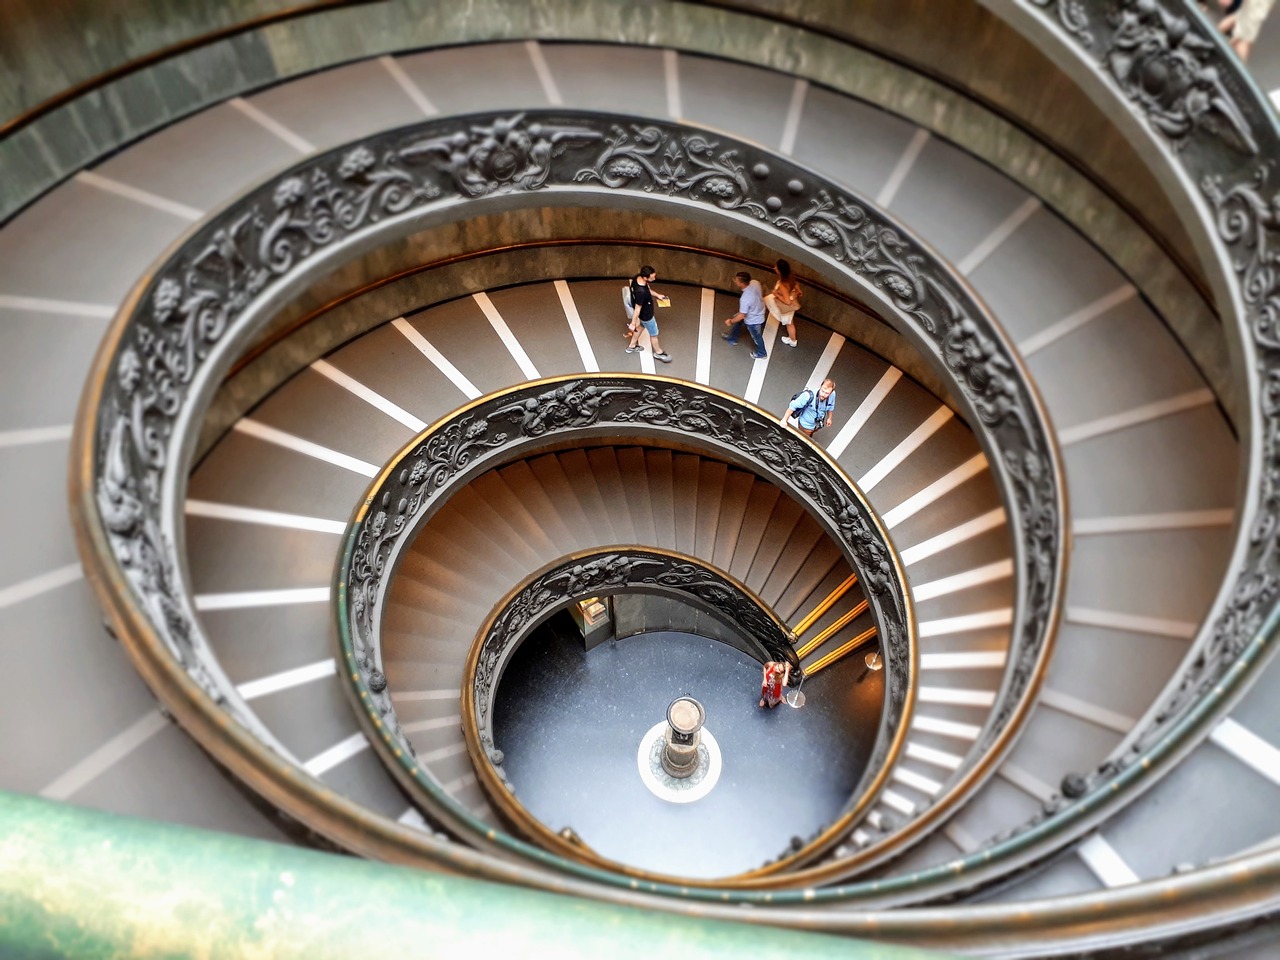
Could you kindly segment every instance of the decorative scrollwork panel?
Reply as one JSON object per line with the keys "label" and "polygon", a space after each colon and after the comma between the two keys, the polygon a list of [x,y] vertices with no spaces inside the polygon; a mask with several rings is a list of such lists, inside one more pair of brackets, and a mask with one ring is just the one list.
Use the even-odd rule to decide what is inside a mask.
{"label": "decorative scrollwork panel", "polygon": [[[424,122],[310,158],[211,217],[137,290],[115,328],[90,391],[87,467],[80,480],[82,512],[104,550],[101,584],[128,583],[127,609],[144,644],[155,643],[208,694],[212,706],[251,726],[254,716],[208,656],[174,549],[186,474],[184,424],[197,422],[208,391],[264,321],[267,308],[316,271],[377,238],[408,231],[425,217],[462,215],[462,201],[551,202],[551,196],[631,197],[635,202],[678,201],[687,209],[739,220],[805,250],[911,336],[955,382],[957,395],[989,457],[1016,535],[1017,597],[1012,656],[1000,696],[1002,705],[985,727],[975,749],[1005,749],[1027,708],[1047,655],[1062,585],[1065,520],[1060,468],[1045,418],[1004,335],[960,280],[899,225],[866,201],[761,148],[674,124],[568,111],[523,112]],[[563,429],[624,401],[584,390],[569,397],[529,397],[524,408],[457,424],[457,436],[441,437],[411,468],[403,492],[379,499],[368,530],[382,524],[375,541],[397,538],[424,491],[439,488],[508,432],[530,437]],[[801,451],[766,441],[748,418],[714,442],[737,445],[770,469],[786,470],[851,550],[882,620],[890,669],[902,673],[894,627],[902,601],[888,573],[891,555],[867,517],[813,481]],[[626,404],[636,427],[703,423],[718,401],[627,384]],[[357,558],[352,608],[371,618],[374,596],[360,593],[387,558],[367,548]]]}

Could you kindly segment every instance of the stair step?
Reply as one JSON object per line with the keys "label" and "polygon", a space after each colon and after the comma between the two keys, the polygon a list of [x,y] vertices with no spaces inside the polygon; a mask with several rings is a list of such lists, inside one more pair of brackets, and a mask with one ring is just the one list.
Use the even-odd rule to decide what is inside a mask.
{"label": "stair step", "polygon": [[673,550],[677,544],[675,515],[674,456],[670,450],[649,449],[644,452],[649,481],[650,500],[655,524],[655,545]]}
{"label": "stair step", "polygon": [[727,465],[718,461],[703,460],[700,465],[696,495],[696,517],[694,531],[694,556],[710,562],[714,556],[718,523],[728,471]]}
{"label": "stair step", "polygon": [[[834,588],[844,581],[852,572],[838,545],[828,538],[823,538],[818,543],[803,566],[774,605],[775,612],[780,618],[789,623],[799,620],[828,596]],[[835,581],[831,587],[826,586],[829,580]]]}
{"label": "stair step", "polygon": [[592,530],[597,531],[599,544],[617,544],[623,542],[616,533],[609,506],[603,496],[585,452],[581,450],[570,450],[559,454],[560,463]]}
{"label": "stair step", "polygon": [[396,626],[383,631],[382,657],[385,670],[390,671],[403,665],[433,663],[453,668],[459,674],[480,623],[471,626],[443,620],[431,621],[426,620]]}
{"label": "stair step", "polygon": [[751,491],[757,480],[754,475],[744,470],[730,469],[725,479],[716,531],[716,541],[710,562],[719,569],[729,571],[745,516]]}
{"label": "stair step", "polygon": [[[485,616],[488,608],[479,603],[471,590],[450,589],[442,585],[427,583],[397,575],[393,591],[395,603],[417,609],[429,609],[447,616],[454,610],[470,616]],[[469,582],[463,580],[462,586],[470,586]]]}
{"label": "stair step", "polygon": [[615,536],[615,542],[623,544],[636,543],[636,534],[631,518],[630,501],[634,492],[623,482],[614,450],[608,446],[589,450],[586,455],[602,497],[609,511]]}
{"label": "stair step", "polygon": [[628,502],[637,544],[656,545],[656,528],[652,494],[647,470],[644,448],[629,447],[616,450],[619,470],[625,486],[630,492]]}
{"label": "stair step", "polygon": [[445,638],[457,636],[459,631],[466,631],[472,635],[488,614],[468,606],[462,610],[456,607],[423,606],[405,599],[397,590],[395,597],[385,605],[383,613],[382,630],[406,634],[418,633],[429,636]]}
{"label": "stair step", "polygon": [[542,529],[518,495],[504,482],[501,473],[491,471],[475,479],[470,486],[479,496],[488,500],[490,506],[503,517],[507,524],[523,543],[527,544],[535,556],[545,562],[545,558],[557,556],[554,544],[546,531]]}
{"label": "stair step", "polygon": [[736,545],[729,567],[729,573],[745,582],[773,511],[781,495],[781,490],[759,480],[753,487],[750,493]]}
{"label": "stair step", "polygon": [[744,580],[751,589],[760,593],[764,584],[771,574],[779,558],[789,542],[801,520],[805,515],[802,507],[789,497],[780,496],[763,532],[747,575]]}
{"label": "stair step", "polygon": [[546,534],[558,553],[562,554],[576,549],[581,541],[581,530],[571,531],[565,522],[556,504],[552,501],[527,462],[512,463],[498,471],[507,487],[514,491],[532,518]]}
{"label": "stair step", "polygon": [[821,569],[828,569],[820,556],[814,564],[814,551],[825,537],[823,528],[806,512],[800,519],[761,588],[760,595],[763,601],[776,609],[777,602],[796,577],[811,563]]}
{"label": "stair step", "polygon": [[582,531],[590,529],[591,525],[578,494],[566,474],[560,457],[555,454],[547,454],[528,461],[530,470],[548,498],[554,505],[564,525],[571,531]]}
{"label": "stair step", "polygon": [[442,531],[467,530],[447,523],[436,529],[433,518],[407,552],[406,563],[412,557],[415,579],[442,585],[450,583],[471,591],[475,602],[491,605],[503,591],[526,576],[530,569],[529,563],[538,563],[537,554],[525,562],[495,547],[480,549],[487,544],[443,535]]}
{"label": "stair step", "polygon": [[[440,558],[428,554],[424,549],[430,531],[425,528],[419,535],[419,541],[402,554],[400,563],[395,572],[395,579],[409,581],[449,593],[456,592],[463,593],[468,592],[473,581],[472,577],[457,568],[441,562]],[[479,603],[479,598],[472,597],[472,602]]]}
{"label": "stair step", "polygon": [[[510,515],[496,506],[491,493],[486,494],[473,485],[457,492],[457,495],[427,524],[431,540],[448,542],[458,554],[481,561],[486,565],[493,563],[495,557],[506,556],[519,563],[526,569],[536,566],[540,555],[521,535]],[[470,564],[464,570],[473,569]]]}
{"label": "stair step", "polygon": [[702,461],[699,457],[687,454],[677,454],[673,456],[674,512],[676,549],[680,552],[693,555],[696,545],[697,502],[696,497],[697,483]]}

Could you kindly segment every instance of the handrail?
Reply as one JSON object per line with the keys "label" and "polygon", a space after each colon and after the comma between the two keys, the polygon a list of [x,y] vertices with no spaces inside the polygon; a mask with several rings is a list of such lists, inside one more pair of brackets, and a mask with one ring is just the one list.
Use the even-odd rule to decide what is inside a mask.
{"label": "handrail", "polygon": [[877,636],[877,630],[874,626],[866,629],[848,640],[835,649],[825,654],[810,665],[807,674],[811,676],[823,670],[864,645]]}
{"label": "handrail", "polygon": [[[1093,84],[1108,84],[1119,102],[1141,97],[1139,89],[1122,90],[1123,77],[1099,77],[1098,66],[1103,57],[1129,50],[1123,58],[1133,63],[1131,39],[1136,35],[1165,40],[1149,49],[1186,53],[1192,58],[1194,87],[1175,93],[1183,109],[1186,130],[1169,132],[1170,117],[1155,115],[1158,105],[1138,102],[1133,114],[1149,125],[1151,140],[1181,168],[1189,186],[1204,177],[1220,176],[1216,202],[1211,195],[1202,202],[1218,206],[1224,217],[1216,229],[1224,274],[1234,278],[1229,298],[1236,310],[1244,359],[1260,359],[1267,374],[1278,368],[1271,332],[1273,290],[1270,286],[1274,224],[1262,191],[1266,178],[1266,161],[1251,159],[1217,168],[1214,163],[1213,126],[1234,123],[1213,101],[1205,111],[1205,86],[1229,80],[1235,91],[1227,91],[1225,103],[1241,108],[1235,94],[1242,88],[1248,97],[1241,115],[1263,156],[1275,156],[1276,134],[1260,98],[1213,35],[1186,5],[1147,1],[1121,5],[1116,23],[1109,20],[1103,3],[1025,0],[1000,6],[1039,21],[1044,34],[1078,59],[1080,72]],[[1151,753],[1138,753],[1124,770],[1110,772],[1087,785],[1092,797],[1128,795],[1139,780],[1151,781],[1138,768],[1175,759],[1239,693],[1255,665],[1265,659],[1275,632],[1275,583],[1272,529],[1273,507],[1261,510],[1251,503],[1250,520],[1267,521],[1261,526],[1241,524],[1254,535],[1240,549],[1248,558],[1227,599],[1219,607],[1212,642],[1200,647],[1192,675],[1174,698]],[[152,577],[167,591],[173,570],[143,552],[144,569],[126,575],[86,558],[96,585],[113,594],[106,600],[118,622],[135,627],[143,622],[136,600],[121,600],[128,585]],[[129,534],[155,516],[138,497],[144,486],[108,489],[112,524]],[[1261,458],[1275,463],[1269,430],[1256,446],[1248,475],[1251,490],[1262,491],[1259,503],[1270,503],[1272,481],[1262,484]],[[1088,809],[1089,796],[1060,812],[1077,811],[1084,829],[1115,804],[1101,801]],[[90,482],[81,486],[83,510],[98,524],[102,519],[92,501],[95,476],[81,461],[76,467]],[[982,856],[987,863],[1008,865],[1027,851],[1002,844]],[[1250,405],[1260,422],[1246,439],[1254,440],[1277,414],[1269,399],[1261,415],[1259,402]],[[1155,21],[1168,15],[1183,20],[1175,34]],[[85,535],[105,549],[108,542],[99,525]],[[1190,35],[1209,55],[1192,49],[1176,50]],[[149,604],[151,615],[168,616],[169,607]],[[1131,36],[1120,45],[1116,42],[1122,28]],[[1231,267],[1229,253],[1238,253],[1238,267]],[[1117,60],[1108,60],[1106,70],[1118,70]],[[187,712],[190,717],[205,713],[202,706]],[[178,356],[179,379],[187,375]],[[1241,369],[1255,369],[1252,363],[1242,362]],[[109,356],[98,369],[105,372]]]}
{"label": "handrail", "polygon": [[857,574],[851,574],[843,581],[795,625],[794,632],[797,638],[802,637],[809,629],[857,583]]}
{"label": "handrail", "polygon": [[[640,437],[712,453],[742,465],[790,491],[828,531],[861,579],[886,659],[885,702],[875,743],[862,779],[843,814],[804,847],[803,857],[813,857],[836,846],[884,788],[904,744],[914,703],[918,657],[915,623],[904,570],[879,518],[855,485],[818,445],[777,423],[776,416],[714,388],[664,377],[624,374],[583,374],[547,378],[510,387],[473,401],[428,427],[391,459],[371,484],[348,529],[335,580],[337,631],[344,681],[375,746],[390,769],[447,829],[528,856],[528,845],[495,831],[446,794],[416,758],[398,723],[381,654],[380,629],[381,614],[400,558],[415,534],[450,494],[480,473],[551,447],[588,439],[621,442]],[[669,888],[758,886],[762,878],[793,866],[802,856],[798,851],[749,874],[712,881],[659,877],[627,867],[624,872]],[[778,656],[799,665],[785,629],[769,628]],[[463,709],[486,715],[488,711],[464,697]],[[576,859],[594,863],[600,859],[575,849]],[[545,862],[569,868],[547,853]],[[600,869],[618,869],[605,860]]]}
{"label": "handrail", "polygon": [[[774,660],[793,664],[792,679],[801,680],[804,676],[787,627],[753,591],[730,574],[692,556],[643,546],[621,546],[583,552],[552,562],[526,578],[496,604],[471,645],[463,672],[461,726],[480,786],[506,821],[531,840],[563,857],[656,880],[657,875],[627,867],[597,855],[593,850],[546,827],[520,801],[503,770],[503,755],[494,738],[492,707],[499,683],[512,655],[539,624],[572,601],[588,597],[643,592],[674,596],[743,633],[759,661]],[[873,778],[863,778],[850,801],[867,810],[875,794],[860,798],[857,793]],[[910,722],[903,716],[893,726],[905,729]],[[881,762],[892,765],[892,755]]]}
{"label": "handrail", "polygon": [[804,643],[797,651],[797,656],[803,658],[815,650],[838,632],[850,624],[867,609],[866,605],[867,601],[864,599],[826,628],[814,637]]}
{"label": "handrail", "polygon": [[[72,467],[73,507],[85,569],[125,646],[162,697],[184,701],[179,714],[201,743],[232,770],[272,766],[241,739],[225,736],[229,721],[254,731],[277,762],[294,760],[264,729],[213,660],[183,579],[181,506],[196,423],[222,375],[292,289],[384,238],[477,210],[574,202],[588,196],[641,207],[670,204],[687,215],[735,224],[863,293],[880,315],[903,331],[955,386],[956,400],[986,452],[1016,536],[1014,647],[1000,695],[1005,706],[991,717],[979,744],[987,755],[909,826],[900,840],[917,839],[982,782],[1009,747],[1031,707],[1056,626],[1065,566],[1065,511],[1059,459],[1042,407],[1007,339],[960,277],[886,214],[806,169],[761,149],[679,125],[568,111],[530,111],[424,122],[311,157],[197,225],[133,291],[110,330],[82,399]],[[357,850],[367,843],[339,823],[332,798],[320,793],[301,803],[295,815]],[[812,874],[811,879],[839,875],[891,850],[891,837]],[[256,774],[249,781],[265,794],[301,800],[295,784],[268,783]]]}
{"label": "handrail", "polygon": [[0,793],[0,954],[6,957],[149,958],[206,955],[225,957],[270,957],[274,960],[340,960],[360,956],[443,956],[460,949],[475,956],[496,956],[518,945],[532,945],[532,954],[572,960],[594,960],[604,953],[615,960],[646,960],[656,955],[676,955],[685,960],[718,960],[731,955],[770,960],[943,960],[945,954],[796,931],[773,930],[743,923],[674,916],[610,904],[566,901],[548,894],[421,871],[169,823],[140,819],[9,793]]}

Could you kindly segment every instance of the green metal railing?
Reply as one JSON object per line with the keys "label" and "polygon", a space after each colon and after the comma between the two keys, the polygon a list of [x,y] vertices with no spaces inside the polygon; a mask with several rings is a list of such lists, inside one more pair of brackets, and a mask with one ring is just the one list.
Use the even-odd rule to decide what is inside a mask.
{"label": "green metal railing", "polygon": [[524,958],[640,960],[668,956],[689,960],[738,957],[820,960],[908,960],[940,957],[937,953],[800,932],[666,915],[301,849],[295,847],[103,813],[0,792],[0,957],[97,960],[196,957],[320,960],[366,956],[398,957],[497,956],[518,946]]}

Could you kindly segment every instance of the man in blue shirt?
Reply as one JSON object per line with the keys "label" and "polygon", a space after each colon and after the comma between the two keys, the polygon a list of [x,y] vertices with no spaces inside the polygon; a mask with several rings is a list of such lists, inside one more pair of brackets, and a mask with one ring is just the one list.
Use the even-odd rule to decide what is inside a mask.
{"label": "man in blue shirt", "polygon": [[749,273],[743,271],[735,275],[734,282],[740,291],[739,312],[723,322],[730,327],[729,332],[722,335],[723,339],[730,344],[736,344],[744,323],[754,345],[753,359],[760,360],[768,358],[763,336],[766,311],[761,283],[752,279]]}
{"label": "man in blue shirt", "polygon": [[834,383],[831,379],[825,379],[817,390],[807,389],[796,395],[780,419],[780,423],[786,425],[789,419],[800,432],[810,437],[819,428],[831,426],[836,399]]}

